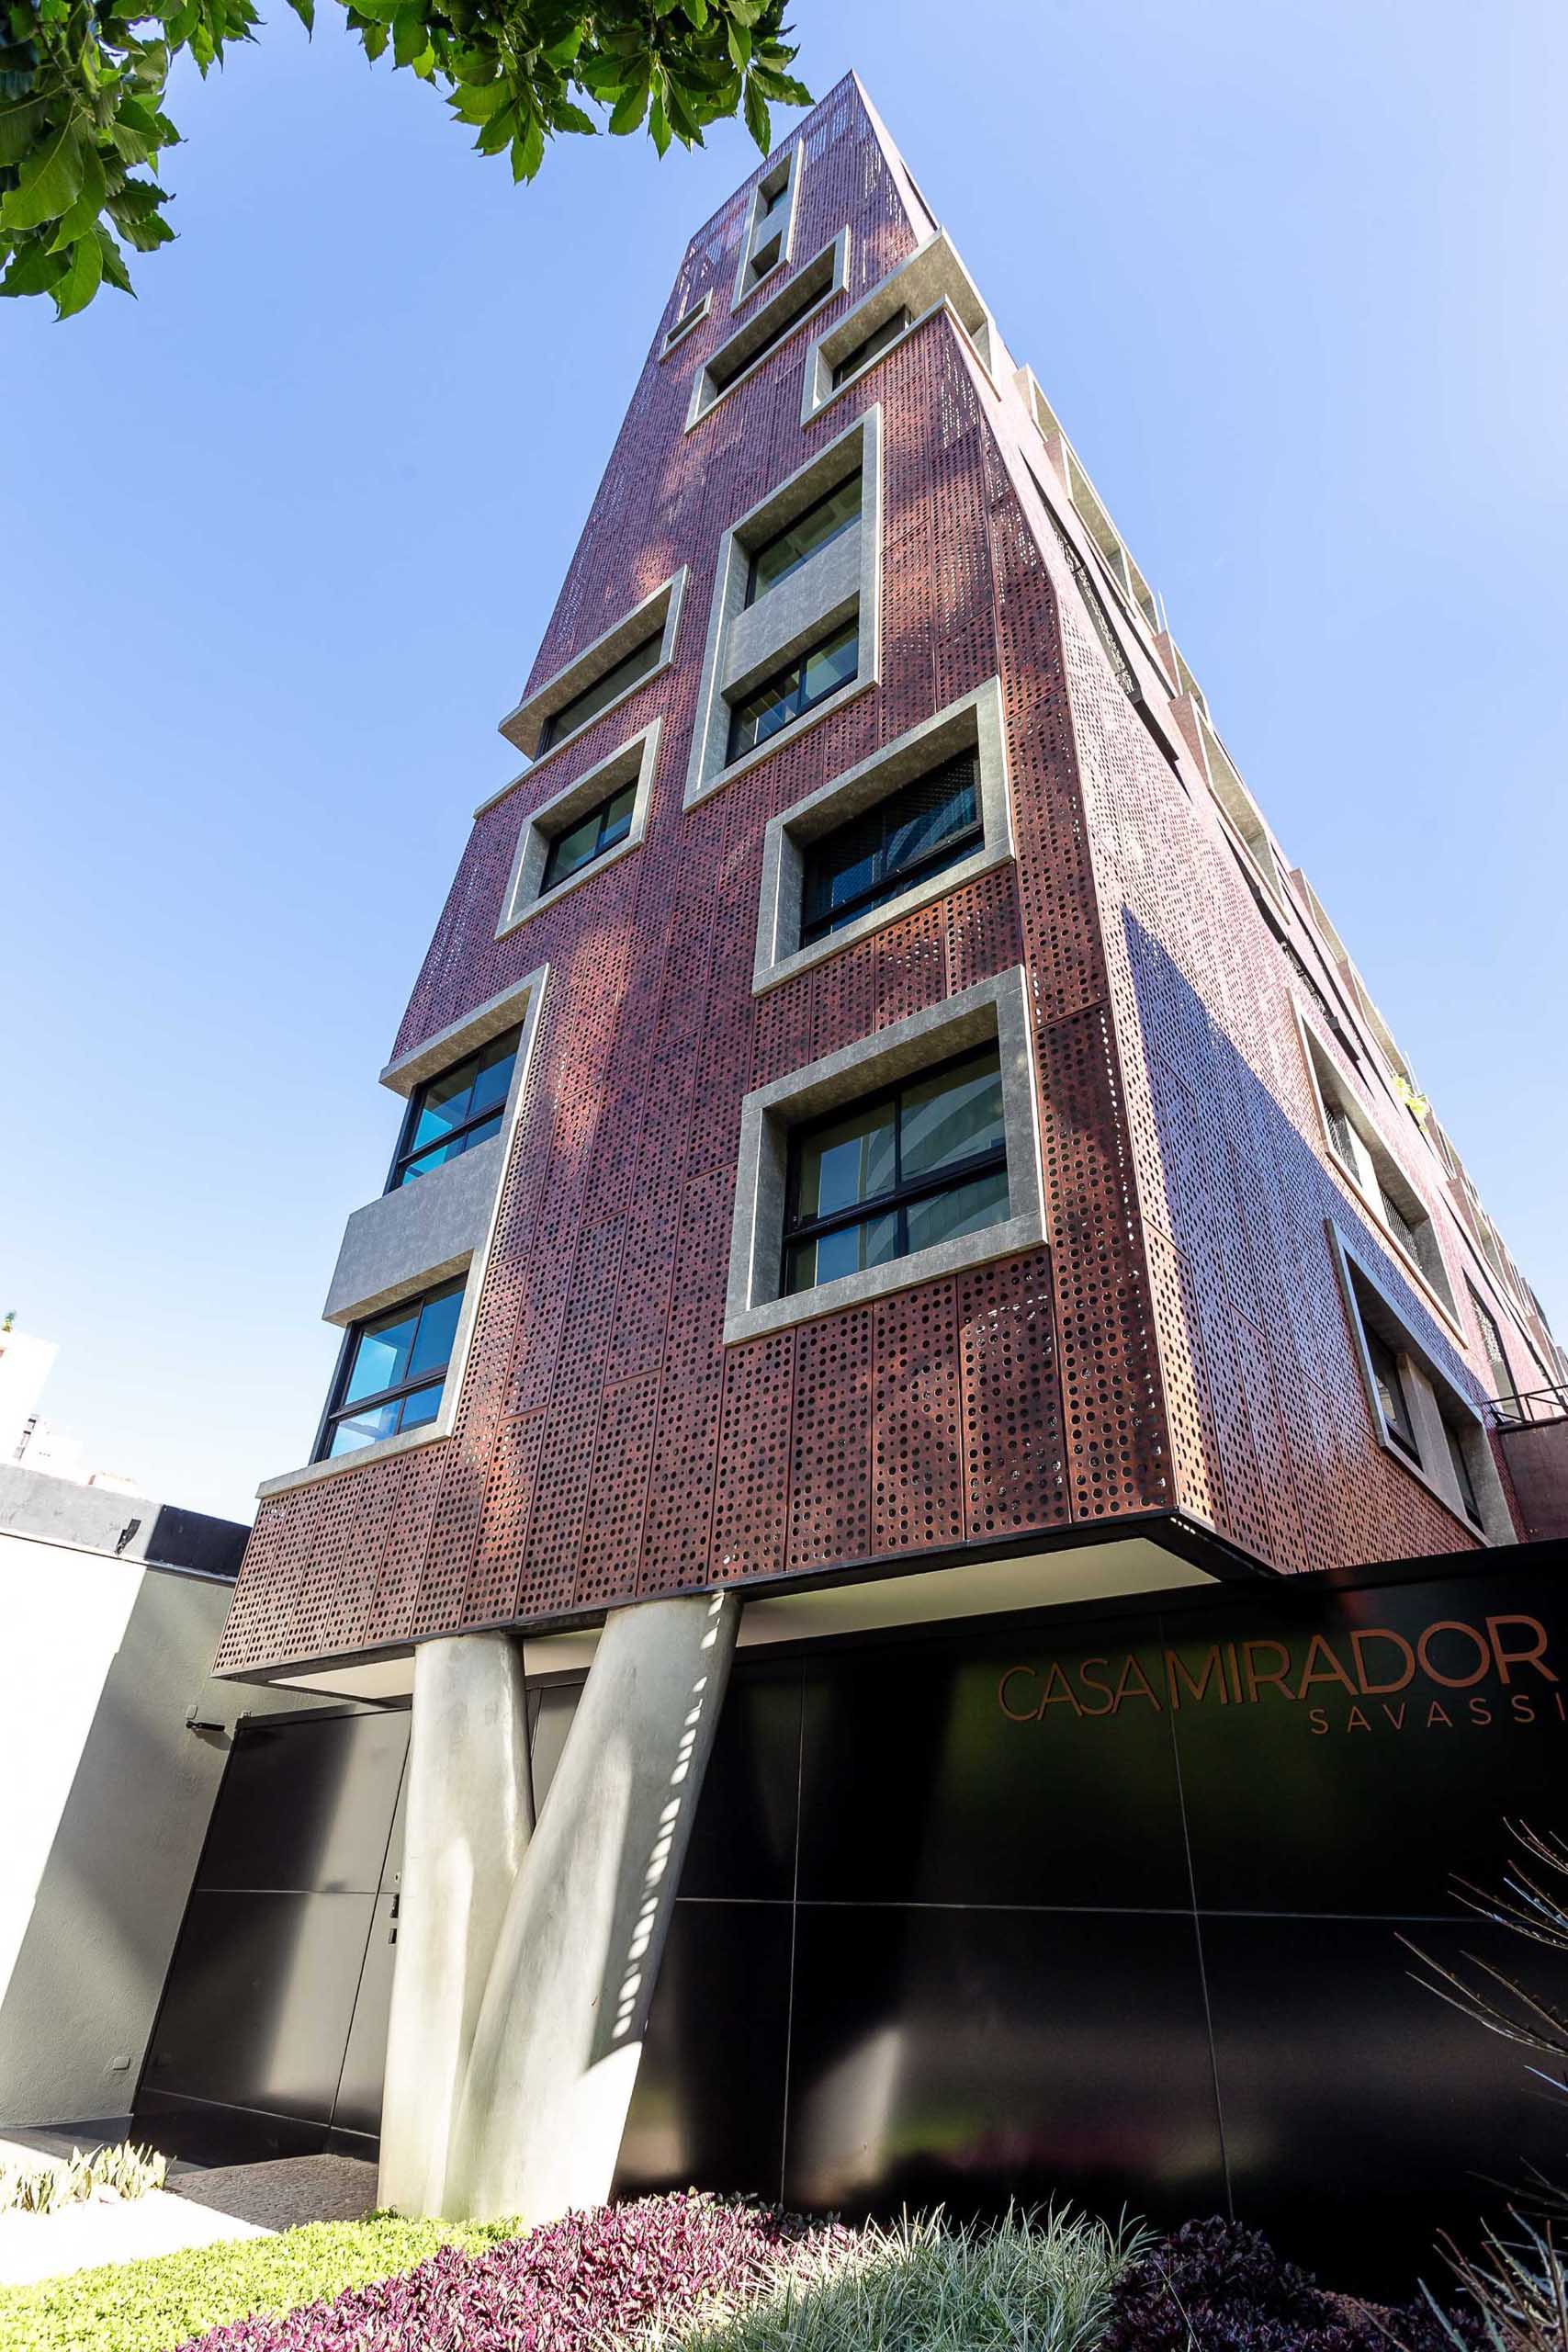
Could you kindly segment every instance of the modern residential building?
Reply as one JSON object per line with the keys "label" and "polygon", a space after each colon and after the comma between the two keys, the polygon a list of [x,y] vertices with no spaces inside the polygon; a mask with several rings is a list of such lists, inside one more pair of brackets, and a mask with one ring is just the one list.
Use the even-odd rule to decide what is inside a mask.
{"label": "modern residential building", "polygon": [[[1274,837],[1148,584],[1030,368],[1017,360],[952,241],[852,78],[830,93],[689,244],[527,684],[502,727],[525,764],[482,804],[388,1063],[389,1175],[350,1219],[324,1310],[344,1345],[309,1460],[266,1481],[218,1661],[224,1676],[413,1706],[384,2164],[399,2201],[535,2210],[607,2188],[729,1659],[913,1628],[960,1647],[989,1616],[1488,1551],[1517,1539],[1502,1421],[1555,1428],[1565,1367],[1543,1317],[1311,884]],[[536,1828],[526,1751],[592,1658],[581,1704]],[[586,2029],[570,1976],[603,1994],[615,1952],[615,2000]]]}

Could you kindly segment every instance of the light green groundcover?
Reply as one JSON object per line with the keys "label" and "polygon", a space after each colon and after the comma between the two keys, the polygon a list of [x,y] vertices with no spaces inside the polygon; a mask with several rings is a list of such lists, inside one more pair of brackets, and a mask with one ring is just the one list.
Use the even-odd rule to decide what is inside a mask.
{"label": "light green groundcover", "polygon": [[0,2289],[0,2346],[4,2352],[164,2352],[215,2325],[258,2312],[273,2315],[412,2268],[446,2243],[474,2248],[517,2234],[517,2224],[459,2224],[374,2217],[366,2221],[308,2224],[267,2237],[227,2243],[88,2270],[29,2287]]}

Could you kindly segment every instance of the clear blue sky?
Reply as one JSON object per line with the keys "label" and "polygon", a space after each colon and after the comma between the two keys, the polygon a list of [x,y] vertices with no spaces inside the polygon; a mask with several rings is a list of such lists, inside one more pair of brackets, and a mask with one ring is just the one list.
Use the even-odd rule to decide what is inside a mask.
{"label": "clear blue sky", "polygon": [[[57,329],[33,302],[0,315],[4,415],[4,1060],[11,1074],[0,1203],[0,1306],[63,1344],[47,1409],[167,1498],[249,1517],[254,1480],[303,1460],[334,1351],[318,1314],[345,1215],[382,1183],[397,1108],[376,1080],[477,802],[515,767],[494,725],[523,683],[686,237],[751,166],[739,129],[660,165],[642,141],[563,141],[531,191],[479,158],[412,77],[367,68],[324,8],[313,48],[276,0],[262,42],[175,106],[188,142],[169,163],[181,243],[138,264],[140,291]],[[1568,21],[1560,2],[1156,0],[796,0],[804,76],[819,91],[855,64],[1022,359],[1031,361],[1169,616],[1241,771],[1328,908],[1562,1336],[1568,1329],[1563,1026],[1565,432]]]}

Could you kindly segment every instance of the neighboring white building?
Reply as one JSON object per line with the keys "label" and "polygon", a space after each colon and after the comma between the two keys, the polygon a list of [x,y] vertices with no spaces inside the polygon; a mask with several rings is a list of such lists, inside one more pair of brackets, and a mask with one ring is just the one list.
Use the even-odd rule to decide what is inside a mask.
{"label": "neighboring white building", "polygon": [[90,1467],[86,1442],[79,1435],[37,1412],[39,1396],[59,1352],[58,1343],[16,1330],[8,1315],[0,1323],[0,1464],[22,1462],[28,1469],[116,1493],[140,1495],[146,1492],[138,1480],[123,1472]]}

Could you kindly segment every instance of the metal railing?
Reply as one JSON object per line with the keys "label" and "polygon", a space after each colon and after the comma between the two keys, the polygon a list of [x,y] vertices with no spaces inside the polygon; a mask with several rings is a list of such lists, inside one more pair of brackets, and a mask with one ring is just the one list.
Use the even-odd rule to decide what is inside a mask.
{"label": "metal railing", "polygon": [[1554,1384],[1528,1392],[1507,1395],[1487,1401],[1484,1409],[1492,1425],[1500,1430],[1514,1429],[1568,1416],[1568,1384]]}

